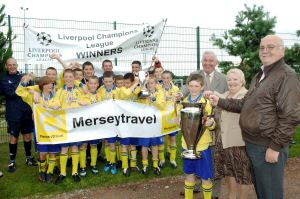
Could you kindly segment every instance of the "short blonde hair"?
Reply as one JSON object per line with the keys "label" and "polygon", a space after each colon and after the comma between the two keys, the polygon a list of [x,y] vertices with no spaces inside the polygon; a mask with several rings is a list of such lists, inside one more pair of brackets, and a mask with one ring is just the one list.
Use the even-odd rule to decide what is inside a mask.
{"label": "short blonde hair", "polygon": [[229,74],[233,73],[238,75],[241,79],[242,83],[242,86],[245,86],[246,82],[245,80],[245,76],[243,72],[243,71],[237,68],[232,68],[234,69],[230,69],[227,73],[226,77],[228,78]]}

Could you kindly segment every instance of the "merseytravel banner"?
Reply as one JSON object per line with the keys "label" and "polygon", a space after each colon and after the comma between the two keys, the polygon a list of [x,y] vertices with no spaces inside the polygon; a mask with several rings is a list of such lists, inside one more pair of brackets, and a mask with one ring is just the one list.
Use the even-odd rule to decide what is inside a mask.
{"label": "merseytravel banner", "polygon": [[54,61],[49,56],[54,53],[59,54],[64,61],[88,61],[109,59],[126,55],[143,54],[151,53],[152,55],[157,49],[167,20],[163,20],[158,23],[153,25],[146,24],[144,25],[135,26],[131,28],[108,31],[86,30],[59,28],[61,29],[49,28],[34,28],[30,26],[24,26],[25,42],[25,64],[37,64],[50,63]]}
{"label": "merseytravel banner", "polygon": [[108,100],[90,105],[77,108],[61,110],[50,110],[36,104],[34,107],[35,133],[38,144],[54,144],[74,142],[84,141],[98,139],[113,137],[117,136],[121,138],[128,137],[156,137],[171,133],[180,129],[178,128],[169,128],[170,123],[165,123],[163,118],[167,118],[166,111],[161,111],[154,107],[138,103],[128,101],[116,100]]}

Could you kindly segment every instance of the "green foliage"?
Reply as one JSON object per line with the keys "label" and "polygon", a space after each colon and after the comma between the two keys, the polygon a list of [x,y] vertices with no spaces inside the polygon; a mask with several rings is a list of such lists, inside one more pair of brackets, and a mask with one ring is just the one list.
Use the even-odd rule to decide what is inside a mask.
{"label": "green foliage", "polygon": [[10,24],[8,24],[8,29],[6,33],[3,32],[3,27],[7,26],[6,22],[5,21],[5,12],[4,14],[5,5],[1,5],[0,10],[0,27],[2,27],[0,33],[0,73],[3,73],[5,70],[5,63],[8,58],[12,57],[13,52],[12,49],[12,40],[16,38],[15,34],[13,37],[12,30]]}
{"label": "green foliage", "polygon": [[275,26],[276,22],[276,17],[270,17],[268,12],[264,12],[263,6],[257,6],[255,5],[251,8],[245,4],[245,10],[239,12],[237,16],[235,21],[236,23],[235,28],[224,32],[223,38],[217,38],[214,34],[211,39],[216,46],[227,51],[229,55],[241,57],[241,62],[236,66],[228,62],[220,63],[220,67],[224,67],[223,70],[225,73],[229,69],[233,67],[237,67],[241,69],[245,74],[246,81],[249,83],[255,73],[257,73],[260,68],[260,62],[258,54],[258,51],[261,38],[266,37],[264,36],[271,34],[275,34],[273,30]]}
{"label": "green foliage", "polygon": [[[285,51],[285,59],[286,63],[292,67],[296,72],[297,73],[299,78],[300,78],[300,44],[296,43],[290,48],[286,48]],[[299,38],[300,36],[300,31],[299,29],[296,33]]]}

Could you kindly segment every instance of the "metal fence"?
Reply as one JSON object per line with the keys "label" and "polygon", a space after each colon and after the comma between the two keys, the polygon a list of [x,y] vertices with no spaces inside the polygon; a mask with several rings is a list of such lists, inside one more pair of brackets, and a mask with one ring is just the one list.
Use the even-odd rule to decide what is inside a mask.
{"label": "metal fence", "polygon": [[[173,71],[175,75],[180,76],[186,75],[200,67],[201,67],[200,60],[204,51],[211,50],[217,54],[219,61],[231,61],[235,63],[240,62],[238,57],[229,56],[228,53],[214,46],[210,39],[213,33],[218,37],[222,36],[225,30],[223,29],[214,29],[198,27],[188,27],[166,26],[156,55],[162,60],[165,69]],[[120,23],[115,21],[111,22],[101,22],[85,21],[65,20],[51,19],[29,18],[9,17],[5,19],[11,24],[14,33],[17,37],[13,42],[13,46],[14,56],[18,62],[20,71],[25,72],[25,64],[23,60],[24,56],[24,35],[23,26],[24,22],[34,28],[52,29],[58,29],[85,30],[85,31],[92,30],[104,31],[128,28],[143,25],[141,24],[136,24]],[[145,68],[146,67],[150,66],[152,55],[145,54],[139,55],[119,57],[114,59],[114,69],[123,71],[130,70],[132,60],[140,60]],[[287,47],[291,46],[295,43],[300,43],[300,41],[296,34],[284,33],[278,33],[284,40]],[[43,75],[47,66],[31,66],[27,66],[29,72],[33,72]],[[3,117],[0,117],[1,121],[0,126],[0,141],[7,141],[7,136],[3,136],[5,122],[3,121]],[[101,64],[101,60],[93,62],[96,67],[100,68]],[[59,70],[63,69],[58,63],[55,67]],[[3,27],[4,33],[7,29],[7,27]]]}
{"label": "metal fence", "polygon": [[[210,39],[213,33],[218,37],[224,33],[225,29],[213,29],[197,27],[188,27],[166,26],[158,50],[157,55],[162,61],[165,69],[173,71],[175,75],[180,76],[187,75],[201,66],[200,61],[202,54],[205,50],[212,50],[217,54],[219,61],[232,61],[236,64],[240,59],[237,57],[229,56],[224,50],[220,50],[218,47],[214,46]],[[143,25],[141,24],[132,24],[113,22],[102,22],[84,21],[66,20],[48,19],[28,18],[25,19],[17,17],[10,17],[10,23],[17,37],[13,42],[14,57],[17,59],[21,70],[25,73],[25,66],[23,61],[24,53],[24,35],[23,26],[24,22],[34,28],[42,28],[46,31],[48,29],[60,29],[83,30],[87,31],[92,30],[105,31],[126,28]],[[130,71],[131,62],[134,60],[140,60],[145,68],[146,67],[150,66],[152,55],[146,54],[141,55],[127,56],[115,58],[114,61],[114,69],[123,71],[126,70]],[[283,33],[278,33],[285,39],[286,46],[290,46],[296,42],[300,42],[299,38],[295,34]],[[47,66],[28,66],[28,71],[37,72],[42,75]],[[92,63],[99,69],[101,65],[101,60]],[[57,69],[62,70],[61,66],[57,64]]]}

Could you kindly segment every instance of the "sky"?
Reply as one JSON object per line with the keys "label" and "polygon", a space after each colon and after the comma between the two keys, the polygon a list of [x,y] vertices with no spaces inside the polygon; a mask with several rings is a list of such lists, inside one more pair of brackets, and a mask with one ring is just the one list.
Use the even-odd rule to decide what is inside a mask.
{"label": "sky", "polygon": [[163,18],[168,18],[167,26],[177,26],[194,27],[199,26],[203,28],[228,29],[233,28],[235,24],[235,18],[239,11],[244,10],[244,4],[251,6],[255,4],[260,6],[264,6],[264,10],[269,12],[271,17],[276,16],[277,20],[277,24],[275,30],[282,33],[295,33],[295,31],[300,29],[300,18],[299,5],[298,1],[294,0],[277,1],[271,0],[208,0],[204,1],[198,0],[188,0],[184,1],[174,0],[153,0],[149,1],[137,0],[86,0],[82,1],[66,0],[53,0],[49,1],[41,0],[1,0],[1,3],[6,5],[5,13],[15,17],[24,17],[24,12],[20,7],[29,8],[26,12],[26,17],[34,18],[57,19],[64,19],[83,20],[101,22],[110,22],[115,21],[123,23],[131,23],[136,24],[156,22]]}

